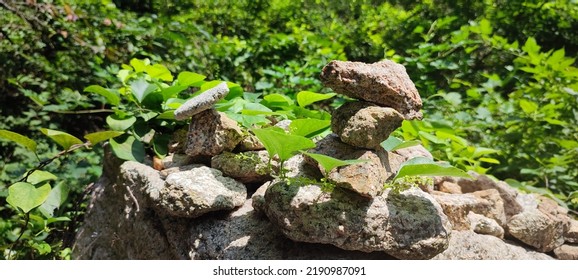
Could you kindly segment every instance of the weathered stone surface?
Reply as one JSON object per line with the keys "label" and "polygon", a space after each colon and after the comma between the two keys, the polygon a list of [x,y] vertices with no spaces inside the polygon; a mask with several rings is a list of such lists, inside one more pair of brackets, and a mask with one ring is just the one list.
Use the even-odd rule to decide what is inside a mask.
{"label": "weathered stone surface", "polygon": [[485,175],[481,175],[471,171],[467,172],[475,179],[470,179],[462,178],[458,179],[457,183],[461,188],[463,193],[468,193],[482,190],[491,189],[495,189],[499,192],[504,204],[504,208],[508,219],[513,216],[521,212],[522,212],[523,208],[516,199],[518,192],[514,188],[510,187],[507,183],[500,181],[495,181]]}
{"label": "weathered stone surface", "polygon": [[321,75],[321,79],[325,86],[332,88],[335,92],[346,95],[350,97],[375,103],[381,106],[390,107],[401,113],[405,119],[421,119],[422,117],[420,110],[422,106],[422,102],[416,87],[407,74],[404,66],[389,60],[384,60],[376,63],[370,64],[359,62],[337,61],[332,61],[323,68]]}
{"label": "weathered stone surface", "polygon": [[487,217],[496,220],[496,222],[505,224],[504,210],[499,203],[483,198],[487,194],[485,193],[480,194],[476,193],[464,194],[450,194],[438,192],[434,192],[434,197],[441,206],[448,218],[451,222],[454,230],[469,230],[471,226],[470,220],[467,217],[470,211]]}
{"label": "weathered stone surface", "polygon": [[248,134],[241,140],[235,150],[240,151],[238,152],[251,151],[263,150],[265,149],[263,145],[257,137],[251,134]]}
{"label": "weathered stone surface", "polygon": [[185,154],[171,154],[162,159],[162,163],[163,169],[167,169],[170,168],[183,166],[188,165],[192,162],[192,158],[189,156]]}
{"label": "weathered stone surface", "polygon": [[494,236],[477,234],[470,231],[453,231],[451,235],[448,249],[433,258],[436,260],[550,260],[554,259],[545,254],[532,251],[521,247],[506,243]]}
{"label": "weathered stone surface", "polygon": [[400,126],[403,120],[403,116],[398,112],[391,108],[380,107],[370,102],[361,102],[350,102],[345,104],[340,107],[332,114],[331,125],[332,131],[340,137],[341,141],[353,146],[371,149],[378,148],[381,142],[387,139],[391,133]]}
{"label": "weathered stone surface", "polygon": [[564,239],[563,235],[564,231],[564,224],[561,220],[552,218],[551,215],[546,214],[538,210],[531,210],[523,212],[512,217],[508,222],[508,233],[522,242],[535,248],[541,252],[549,252],[558,247],[564,243]]}
{"label": "weathered stone surface", "polygon": [[383,251],[398,258],[407,259],[428,259],[447,249],[448,234],[451,230],[451,226],[441,208],[430,195],[416,188],[402,192],[398,195],[391,195],[388,190],[380,196],[370,199],[362,198],[348,191],[337,188],[331,193],[324,193],[319,186],[313,185],[299,186],[278,182],[270,185],[265,194],[264,211],[273,224],[292,240],[313,243],[331,244],[346,250],[357,250],[366,252]]}
{"label": "weathered stone surface", "polygon": [[423,157],[428,158],[433,160],[433,157],[431,153],[421,145],[417,145],[405,148],[394,151],[394,153],[399,155],[403,157],[403,161],[406,161],[413,158],[419,157]]}
{"label": "weathered stone surface", "polygon": [[251,200],[246,200],[241,207],[229,213],[221,212],[207,214],[194,219],[170,217],[157,213],[158,209],[145,191],[145,185],[160,185],[152,182],[159,181],[157,172],[148,166],[131,162],[116,170],[112,177],[119,178],[118,182],[109,180],[105,175],[96,184],[85,216],[85,220],[78,232],[72,254],[74,259],[198,259],[206,260],[215,259],[231,259],[235,260],[254,259],[304,259],[308,260],[321,259],[393,259],[383,252],[368,253],[342,250],[330,245],[302,243],[295,242],[286,238],[264,216],[256,215],[251,206]]}
{"label": "weathered stone surface", "polygon": [[461,188],[458,184],[452,182],[444,181],[439,186],[439,191],[452,194],[460,194],[462,193]]}
{"label": "weathered stone surface", "polygon": [[229,89],[226,82],[223,82],[212,88],[207,90],[192,98],[187,101],[174,111],[174,115],[176,120],[185,120],[205,110],[209,109],[218,101],[223,98],[229,93]]}
{"label": "weathered stone surface", "polygon": [[242,132],[236,121],[232,120],[225,115],[213,109],[209,109],[195,115],[191,120],[190,124],[186,149],[186,154],[192,156],[212,156],[217,155],[225,151],[232,151],[242,139]]}
{"label": "weathered stone surface", "polygon": [[262,183],[271,179],[269,167],[269,157],[267,151],[249,151],[235,154],[233,153],[227,152],[214,156],[211,161],[211,167],[222,171],[225,175],[233,178],[243,183]]}
{"label": "weathered stone surface", "polygon": [[273,182],[274,181],[270,181],[266,182],[257,189],[251,197],[252,203],[252,208],[253,206],[255,212],[258,213],[264,213],[265,198],[264,197],[266,192],[268,188]]}
{"label": "weathered stone surface", "polygon": [[247,192],[244,185],[228,177],[223,177],[221,171],[203,166],[180,172],[172,173],[166,177],[166,186],[160,189],[159,200],[156,205],[162,212],[175,217],[182,217],[191,218],[198,217],[206,213],[223,210],[230,210],[243,204],[247,196]]}
{"label": "weathered stone surface", "polygon": [[475,233],[495,236],[501,239],[505,238],[504,237],[504,229],[493,219],[488,218],[482,215],[477,214],[471,211],[467,216],[470,222],[470,227]]}
{"label": "weathered stone surface", "polygon": [[278,122],[274,125],[277,127],[284,129],[285,131],[289,131],[289,125],[290,125],[292,121],[290,120],[283,120]]}
{"label": "weathered stone surface", "polygon": [[[356,148],[341,142],[336,134],[331,134],[318,142],[316,148],[309,151],[311,152],[326,155],[343,160],[356,159],[369,161],[336,168],[331,171],[328,175],[328,179],[336,184],[337,187],[352,190],[363,196],[370,197],[374,197],[380,194],[383,190],[384,182],[397,172],[402,162],[401,157],[393,153],[388,152],[381,148],[376,150],[371,150]],[[306,157],[306,161],[314,166],[318,166],[316,162],[308,157]],[[322,170],[321,166],[318,170]]]}
{"label": "weathered stone surface", "polygon": [[488,190],[477,191],[472,193],[473,195],[486,201],[489,203],[489,207],[485,207],[481,209],[474,209],[473,211],[476,213],[481,214],[496,221],[501,227],[505,227],[507,223],[506,212],[504,207],[504,203],[500,194],[496,189],[486,189]]}
{"label": "weathered stone surface", "polygon": [[570,222],[568,229],[565,233],[564,236],[565,241],[569,243],[573,243],[578,244],[578,221],[573,219],[571,219]]}
{"label": "weathered stone surface", "polygon": [[558,259],[563,260],[578,260],[578,246],[574,245],[569,245],[565,244],[555,249],[554,250],[554,254]]}

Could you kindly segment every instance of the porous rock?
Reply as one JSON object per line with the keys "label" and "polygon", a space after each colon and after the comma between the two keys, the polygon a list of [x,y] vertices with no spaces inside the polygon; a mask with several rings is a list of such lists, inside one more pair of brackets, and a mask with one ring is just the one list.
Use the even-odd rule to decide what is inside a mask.
{"label": "porous rock", "polygon": [[[385,151],[383,148],[373,150],[357,148],[341,142],[336,134],[331,134],[318,142],[316,147],[309,152],[330,156],[342,160],[366,160],[367,162],[353,164],[336,168],[331,171],[327,176],[330,181],[335,183],[337,187],[342,188],[349,189],[365,197],[374,197],[380,194],[383,190],[384,183],[397,172],[402,162],[401,157],[393,153]],[[307,162],[314,166],[319,166],[319,170],[323,170],[321,166],[315,161],[308,157],[305,157]]]}
{"label": "porous rock", "polygon": [[372,149],[379,147],[380,143],[387,139],[391,133],[400,126],[403,120],[403,116],[398,112],[391,108],[380,107],[370,102],[350,102],[341,106],[332,114],[331,125],[332,131],[340,137],[341,141],[350,145],[357,147]]}
{"label": "porous rock", "polygon": [[491,219],[482,215],[477,214],[471,211],[467,216],[470,222],[470,227],[475,233],[495,236],[501,239],[505,238],[504,237],[504,229],[493,219]]}
{"label": "porous rock", "polygon": [[196,96],[188,100],[173,112],[176,120],[185,120],[205,110],[209,109],[217,102],[224,97],[229,93],[229,89],[226,82],[222,82],[216,86],[203,92]]}
{"label": "porous rock", "polygon": [[496,189],[499,193],[502,199],[504,204],[504,208],[506,212],[506,216],[508,219],[513,216],[523,211],[522,207],[516,199],[518,193],[515,189],[511,187],[506,183],[502,181],[495,181],[485,175],[481,175],[471,171],[467,173],[473,177],[473,179],[461,178],[457,180],[457,184],[460,185],[461,189],[463,193],[468,193],[483,190],[492,189]]}
{"label": "porous rock", "polygon": [[[504,225],[506,220],[503,206],[499,202],[493,201],[483,198],[486,193],[480,194],[476,193],[464,194],[450,194],[438,192],[434,192],[434,197],[441,206],[451,222],[454,230],[470,230],[470,220],[467,218],[470,211],[487,217],[495,220],[499,224]],[[492,198],[495,199],[498,193]]]}
{"label": "porous rock", "polygon": [[503,242],[501,239],[494,236],[477,234],[471,231],[453,231],[450,237],[448,249],[433,258],[435,260],[553,260],[553,258],[545,254],[531,251],[523,247],[518,246]]}
{"label": "porous rock", "polygon": [[252,151],[263,150],[265,149],[262,143],[261,142],[257,137],[252,134],[247,134],[249,135],[244,136],[235,149],[236,150],[240,152],[248,151]]}
{"label": "porous rock", "polygon": [[262,183],[271,179],[269,167],[269,157],[267,151],[247,151],[249,152],[233,153],[227,152],[214,156],[211,160],[211,167],[222,171],[225,175],[233,178],[243,183]]}
{"label": "porous rock", "polygon": [[443,181],[443,182],[439,184],[439,191],[442,192],[453,194],[460,194],[462,193],[461,188],[458,184],[451,182],[447,181]]}
{"label": "porous rock", "polygon": [[155,170],[142,164],[131,162],[107,174],[119,180],[111,181],[108,176],[101,177],[95,185],[85,216],[85,221],[79,229],[72,253],[73,259],[103,259],[107,260],[128,259],[136,260],[145,259],[191,259],[208,260],[229,259],[233,260],[294,259],[310,260],[321,259],[393,259],[383,252],[368,253],[343,250],[331,245],[301,243],[285,238],[281,232],[263,216],[255,214],[251,206],[251,200],[246,200],[242,206],[230,212],[220,212],[210,213],[194,219],[169,217],[159,211],[145,190],[147,185],[163,185]]}
{"label": "porous rock", "polygon": [[183,166],[188,165],[192,162],[192,158],[189,156],[185,154],[171,154],[166,156],[166,157],[162,159],[162,163],[163,169],[167,169],[170,168]]}
{"label": "porous rock", "polygon": [[329,244],[348,250],[356,250],[365,252],[382,251],[400,259],[428,259],[447,249],[448,234],[451,230],[451,226],[439,205],[431,196],[415,187],[393,196],[388,190],[373,199],[366,199],[353,194],[349,191],[337,188],[331,193],[324,193],[318,185],[289,185],[285,182],[276,182],[267,188],[263,209],[270,221],[276,226],[290,239],[303,242]]}
{"label": "porous rock", "polygon": [[246,199],[247,193],[245,186],[231,178],[225,177],[222,175],[221,171],[203,166],[184,171],[173,173],[167,176],[165,187],[160,189],[159,200],[156,205],[163,212],[171,216],[178,217],[194,218],[209,212],[224,210],[230,210],[242,205]]}
{"label": "porous rock", "polygon": [[362,62],[337,61],[332,61],[323,68],[321,75],[321,79],[325,86],[329,87],[338,93],[346,95],[350,97],[367,101],[386,107],[391,107],[403,115],[405,119],[421,119],[422,117],[420,110],[422,106],[422,102],[418,92],[414,84],[409,77],[404,66],[389,60],[385,60],[371,64],[367,64]]}
{"label": "porous rock", "polygon": [[525,211],[514,216],[509,220],[507,226],[509,234],[522,242],[535,248],[541,252],[549,252],[558,247],[564,243],[564,239],[563,235],[564,231],[564,222],[538,210],[531,210],[529,211]]}
{"label": "porous rock", "polygon": [[554,250],[554,254],[558,259],[563,260],[578,260],[578,246],[574,245],[564,244]]}
{"label": "porous rock", "polygon": [[214,156],[226,151],[232,151],[242,139],[242,132],[236,121],[229,118],[224,114],[216,111],[215,109],[209,109],[193,116],[189,128],[186,149],[186,153],[192,157],[201,156]]}
{"label": "porous rock", "polygon": [[402,157],[404,162],[411,159],[418,157],[423,157],[428,158],[433,160],[434,159],[431,153],[424,147],[420,144],[420,145],[411,146],[406,148],[399,149],[394,151],[394,153],[399,155]]}
{"label": "porous rock", "polygon": [[565,241],[569,243],[573,243],[578,244],[578,221],[573,219],[571,219],[570,222],[568,229],[565,233],[564,235]]}

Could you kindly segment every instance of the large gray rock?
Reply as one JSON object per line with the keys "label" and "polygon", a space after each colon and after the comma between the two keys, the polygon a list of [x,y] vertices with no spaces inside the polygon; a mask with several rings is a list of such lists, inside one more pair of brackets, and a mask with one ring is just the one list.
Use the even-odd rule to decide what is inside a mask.
{"label": "large gray rock", "polygon": [[451,230],[451,226],[441,208],[431,196],[415,188],[393,195],[388,191],[372,199],[363,198],[348,191],[337,188],[331,193],[324,193],[318,185],[289,185],[285,182],[276,182],[267,188],[263,209],[267,216],[284,234],[292,240],[313,243],[331,244],[343,249],[368,252],[382,251],[401,259],[428,259],[447,249],[448,234]]}
{"label": "large gray rock", "polygon": [[203,166],[180,172],[173,173],[167,176],[165,187],[160,189],[160,198],[157,205],[163,212],[171,216],[178,217],[194,218],[210,212],[225,210],[231,210],[243,204],[247,196],[247,192],[244,185],[230,178],[222,176],[221,171]]}
{"label": "large gray rock", "polygon": [[173,112],[176,120],[185,120],[205,110],[209,109],[217,102],[224,97],[229,93],[229,89],[226,82],[222,82],[216,86],[203,92],[196,96],[188,100]]}
{"label": "large gray rock", "polygon": [[343,105],[332,114],[331,125],[332,131],[340,137],[341,141],[350,145],[363,148],[372,149],[378,148],[383,141],[386,140],[393,131],[400,127],[404,117],[398,112],[391,108],[380,107],[368,102],[350,102]]}
{"label": "large gray rock", "polygon": [[271,166],[269,166],[269,157],[267,151],[247,151],[249,152],[233,153],[227,152],[214,156],[211,160],[211,167],[222,171],[225,175],[233,178],[243,183],[262,183],[273,178],[271,176],[272,169],[274,169],[273,164],[276,165],[277,161],[271,161]]}
{"label": "large gray rock", "polygon": [[564,239],[563,235],[564,231],[564,222],[538,210],[531,210],[529,211],[525,211],[512,217],[508,223],[508,233],[522,242],[535,248],[541,252],[550,252],[564,243]]}
{"label": "large gray rock", "polygon": [[372,64],[368,64],[360,62],[336,61],[332,61],[323,68],[321,75],[321,79],[325,86],[329,87],[338,93],[346,95],[350,97],[367,101],[386,107],[390,107],[401,113],[405,119],[421,119],[422,117],[420,110],[422,106],[422,102],[416,87],[407,74],[404,66],[389,60],[384,60]]}
{"label": "large gray rock", "polygon": [[[352,190],[363,196],[370,197],[374,197],[380,194],[383,190],[385,182],[397,172],[402,162],[401,156],[386,151],[382,148],[374,150],[363,149],[354,147],[341,142],[336,134],[331,134],[318,142],[316,147],[309,152],[330,156],[338,159],[345,160],[355,159],[356,160],[365,160],[368,162],[354,164],[340,167],[333,169],[327,176],[330,181],[335,183],[337,187]],[[314,166],[318,166],[317,162],[308,157],[305,157],[307,162]],[[320,165],[318,169],[323,170]]]}
{"label": "large gray rock", "polygon": [[433,258],[436,260],[552,260],[553,258],[545,254],[531,251],[522,247],[507,243],[494,236],[488,235],[482,235],[469,231],[453,231],[451,235],[448,249]]}
{"label": "large gray rock", "polygon": [[226,151],[232,151],[242,139],[242,132],[236,121],[229,118],[224,114],[212,109],[208,109],[197,114],[192,117],[187,138],[187,143],[185,153],[193,157],[200,156],[214,156]]}

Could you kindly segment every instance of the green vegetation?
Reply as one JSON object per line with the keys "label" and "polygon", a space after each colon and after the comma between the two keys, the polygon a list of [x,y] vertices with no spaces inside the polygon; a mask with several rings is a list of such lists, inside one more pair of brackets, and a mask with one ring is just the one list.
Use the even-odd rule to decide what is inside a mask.
{"label": "green vegetation", "polygon": [[[186,124],[170,118],[170,112],[186,99],[222,81],[228,81],[230,94],[215,106],[249,131],[275,138],[280,132],[265,128],[278,121],[286,119],[294,120],[288,134],[308,139],[328,133],[330,112],[346,100],[323,87],[317,78],[323,66],[333,59],[373,62],[386,58],[404,64],[424,100],[424,121],[405,122],[393,135],[398,138],[383,144],[385,149],[394,149],[420,141],[438,159],[461,169],[490,174],[520,189],[549,195],[573,211],[578,208],[578,71],[575,59],[578,52],[578,6],[574,0],[550,1],[416,1],[300,1],[150,0],[144,4],[134,0],[42,0],[28,1],[0,0],[0,186],[0,258],[41,259],[65,259],[69,257],[72,241],[83,211],[88,186],[101,175],[102,141],[114,138],[110,143],[118,157],[142,160],[148,156],[163,157],[170,132]],[[269,154],[287,157],[308,146],[302,145],[288,152],[269,144]],[[408,164],[404,172],[408,175],[395,181],[412,181],[414,172]],[[326,169],[336,164],[329,159]]]}

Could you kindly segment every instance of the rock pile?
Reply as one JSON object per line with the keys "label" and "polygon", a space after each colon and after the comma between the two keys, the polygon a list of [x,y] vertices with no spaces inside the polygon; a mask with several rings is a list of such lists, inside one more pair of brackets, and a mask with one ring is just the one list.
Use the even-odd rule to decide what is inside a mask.
{"label": "rock pile", "polygon": [[433,157],[421,145],[390,152],[378,146],[405,119],[420,119],[421,98],[402,66],[387,60],[373,64],[333,61],[323,69],[322,81],[336,91],[359,100],[344,105],[334,113],[331,126],[334,132],[318,142],[312,152],[343,159],[361,159],[365,162],[333,169],[325,178],[337,187],[330,193],[322,191],[320,166],[310,158],[300,155],[291,158],[284,163],[291,182],[273,180],[267,171],[278,166],[268,166],[269,158],[261,143],[251,135],[242,132],[235,122],[212,108],[214,103],[228,94],[227,84],[223,83],[190,100],[175,112],[175,119],[191,119],[189,130],[176,133],[170,143],[173,154],[162,160],[165,169],[158,171],[147,165],[133,162],[122,162],[106,151],[102,177],[96,184],[83,226],[78,233],[73,255],[77,259],[425,259],[550,259],[578,259],[578,222],[568,216],[566,210],[548,198],[520,193],[503,182],[493,180],[487,176],[471,173],[473,179],[435,178],[435,184],[422,188],[414,188],[398,193],[383,189],[384,183],[396,173],[403,162],[415,157]]}

